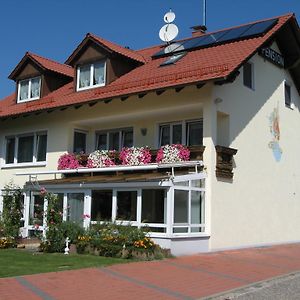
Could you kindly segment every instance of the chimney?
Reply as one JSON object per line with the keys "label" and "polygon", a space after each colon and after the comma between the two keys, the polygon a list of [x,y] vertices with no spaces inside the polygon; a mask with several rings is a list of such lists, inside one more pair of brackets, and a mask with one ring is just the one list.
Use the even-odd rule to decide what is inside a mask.
{"label": "chimney", "polygon": [[204,25],[195,25],[197,26],[192,26],[191,29],[193,30],[192,33],[192,37],[198,37],[206,34],[207,27]]}

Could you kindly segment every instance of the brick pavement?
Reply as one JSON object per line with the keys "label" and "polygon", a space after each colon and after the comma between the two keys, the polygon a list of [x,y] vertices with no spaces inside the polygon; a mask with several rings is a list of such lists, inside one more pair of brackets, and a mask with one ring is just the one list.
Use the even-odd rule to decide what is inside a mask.
{"label": "brick pavement", "polygon": [[47,300],[56,299],[68,300],[85,299],[122,299],[126,300],[145,299],[198,299],[235,289],[274,277],[300,271],[300,244],[289,244],[269,247],[217,252],[182,257],[160,261],[130,263],[101,268],[92,268],[32,275],[0,279],[0,300],[18,299],[27,300],[43,299]]}

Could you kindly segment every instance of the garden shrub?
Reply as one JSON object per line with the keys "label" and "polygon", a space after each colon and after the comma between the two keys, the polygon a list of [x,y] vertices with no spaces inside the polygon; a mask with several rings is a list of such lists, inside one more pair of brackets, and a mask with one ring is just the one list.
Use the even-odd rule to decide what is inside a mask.
{"label": "garden shrub", "polygon": [[23,206],[23,197],[22,190],[17,186],[11,183],[4,187],[3,202],[2,222],[2,226],[0,223],[0,230],[2,229],[2,234],[0,231],[0,236],[1,235],[5,237],[10,237],[16,240],[19,236],[19,230],[21,226],[21,222]]}

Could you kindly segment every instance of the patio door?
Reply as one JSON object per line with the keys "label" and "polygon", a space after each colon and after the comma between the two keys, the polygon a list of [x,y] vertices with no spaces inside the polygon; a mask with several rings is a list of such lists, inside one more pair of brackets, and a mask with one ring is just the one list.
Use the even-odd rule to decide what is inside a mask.
{"label": "patio door", "polygon": [[77,223],[81,225],[83,225],[84,204],[84,200],[85,194],[83,193],[67,193],[67,221],[69,221]]}

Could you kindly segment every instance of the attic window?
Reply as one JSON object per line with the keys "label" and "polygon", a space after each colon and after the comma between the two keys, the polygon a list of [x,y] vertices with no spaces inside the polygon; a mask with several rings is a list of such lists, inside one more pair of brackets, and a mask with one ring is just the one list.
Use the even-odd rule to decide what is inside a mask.
{"label": "attic window", "polygon": [[33,78],[19,81],[18,86],[18,95],[17,102],[19,103],[38,99],[40,98],[41,84],[41,77],[37,77]]}
{"label": "attic window", "polygon": [[96,62],[98,63],[94,63],[80,66],[77,69],[77,90],[83,90],[95,87],[105,86],[106,74],[106,63],[104,62]]}

